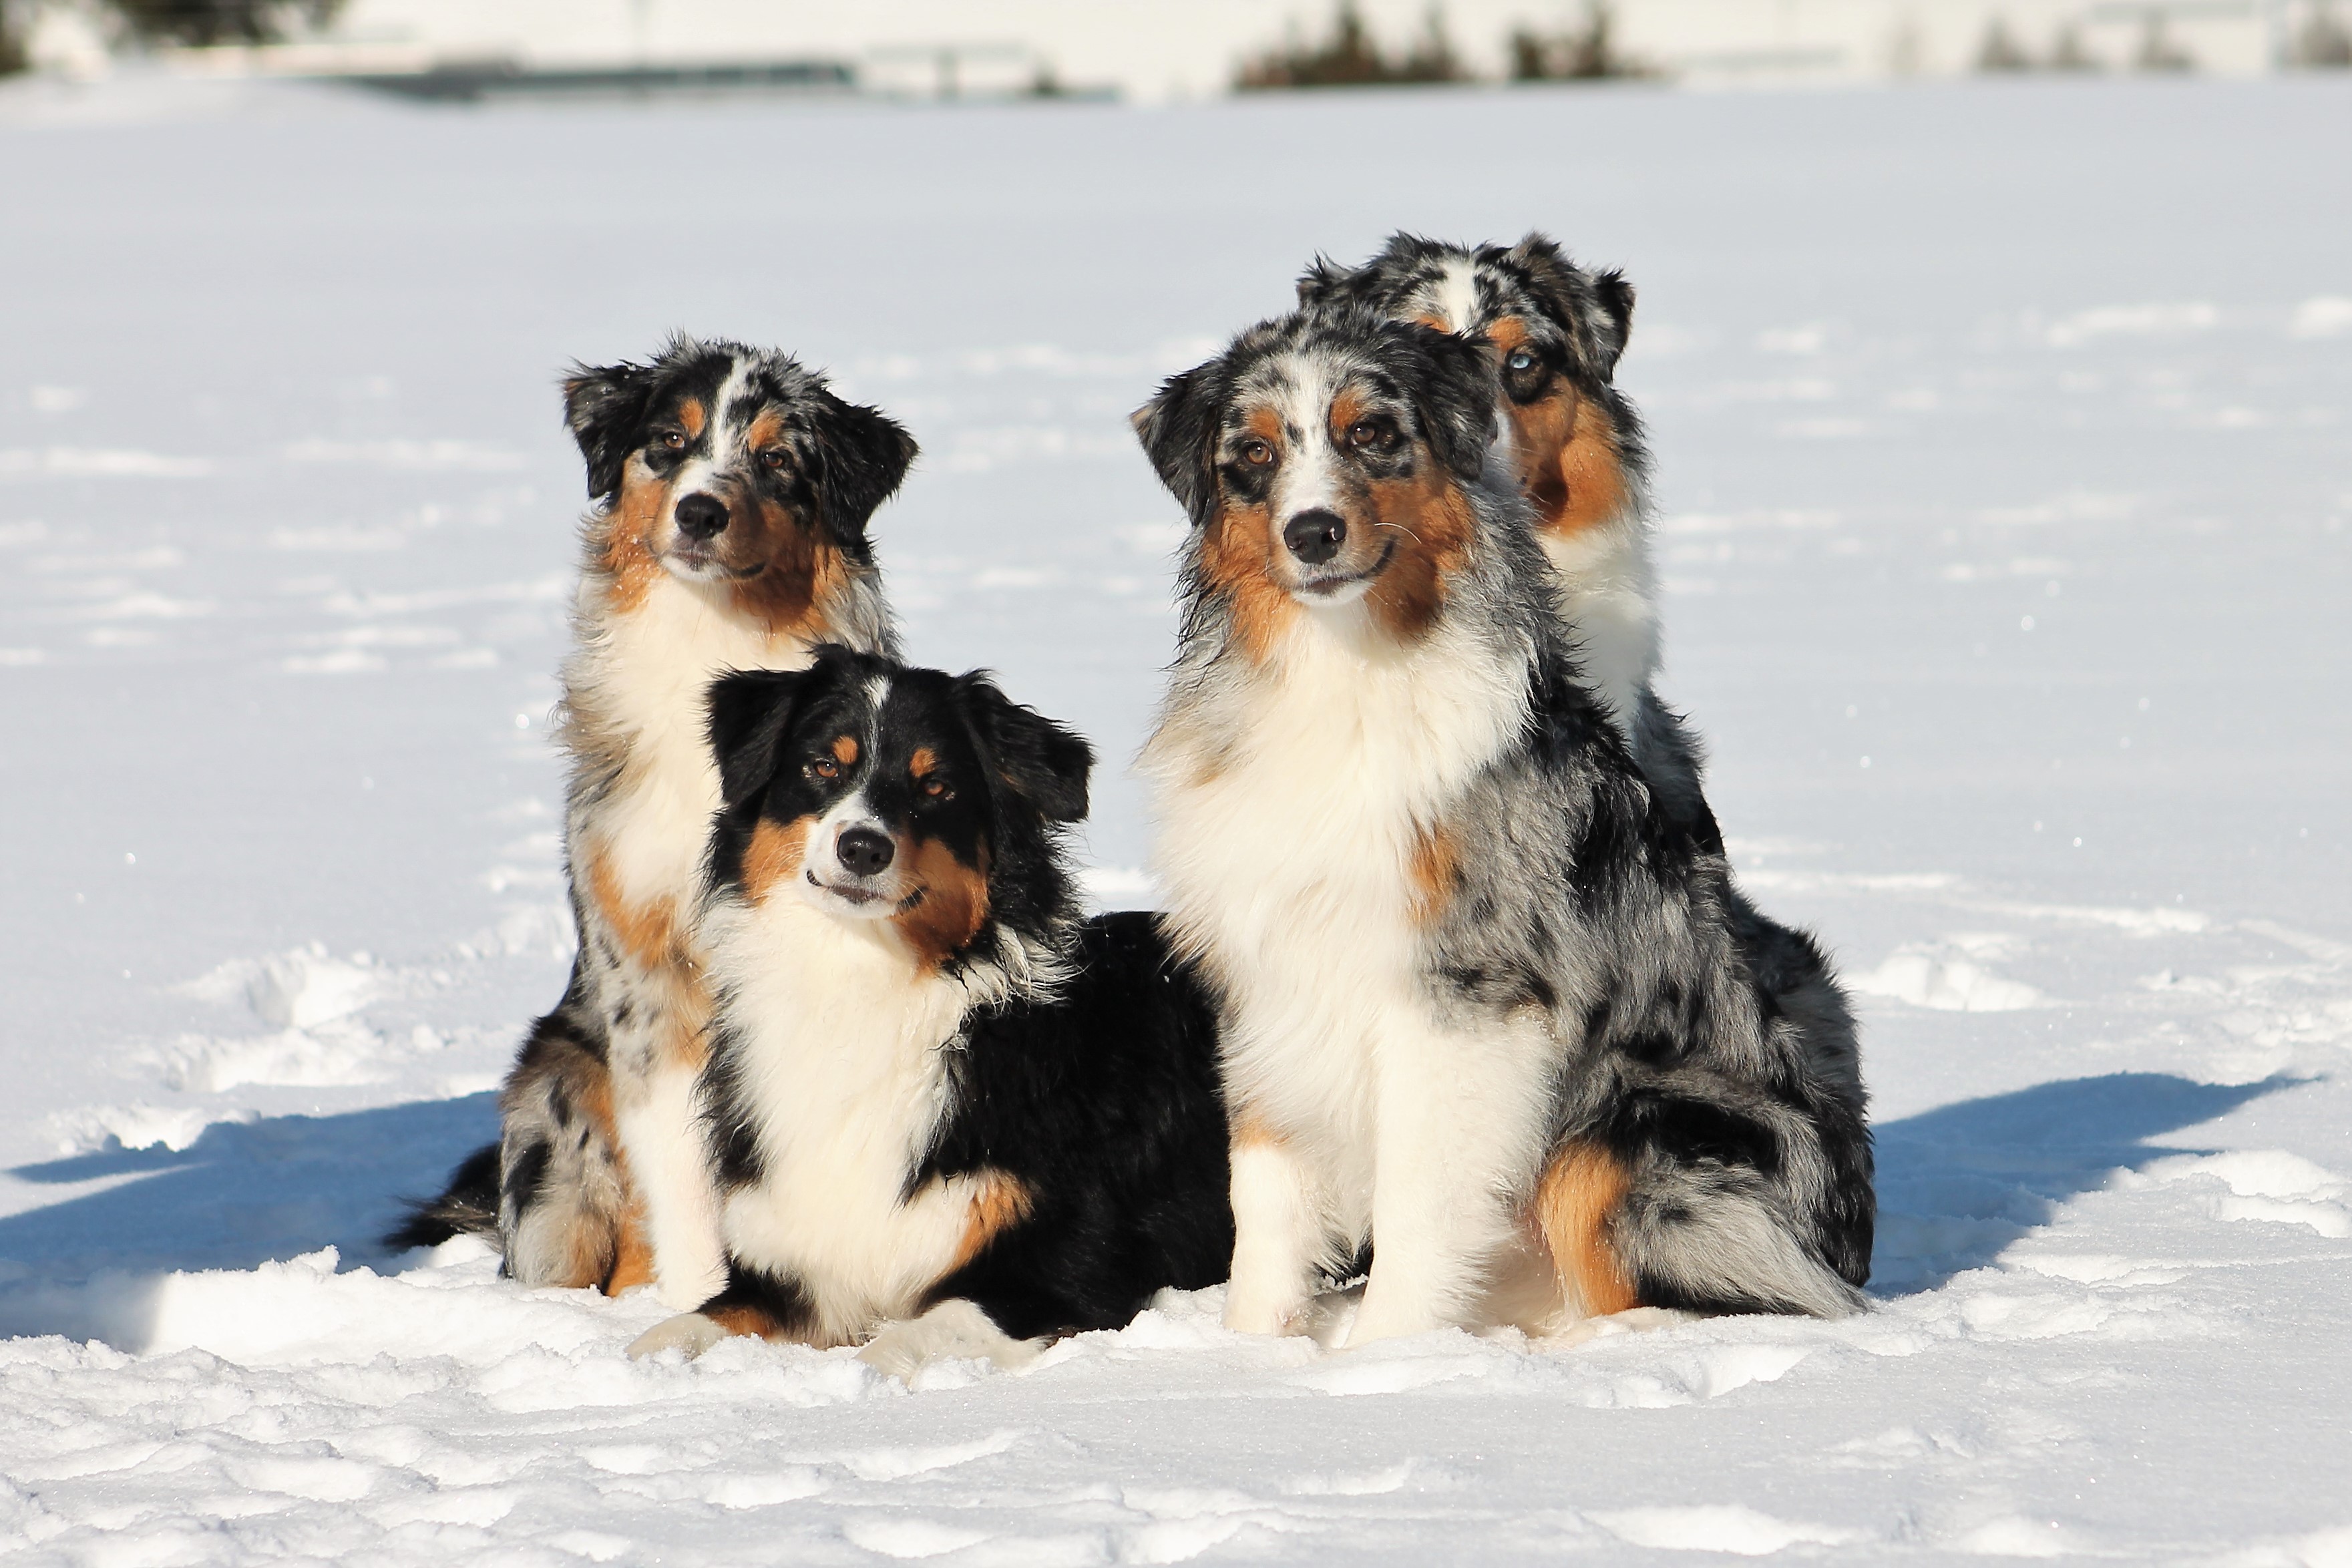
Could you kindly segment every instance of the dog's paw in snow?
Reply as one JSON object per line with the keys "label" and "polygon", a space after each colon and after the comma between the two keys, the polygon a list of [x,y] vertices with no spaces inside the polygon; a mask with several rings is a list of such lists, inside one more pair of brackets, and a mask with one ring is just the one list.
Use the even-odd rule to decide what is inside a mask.
{"label": "dog's paw in snow", "polygon": [[857,1352],[858,1359],[888,1375],[908,1382],[926,1365],[950,1359],[982,1360],[1007,1370],[1028,1364],[1046,1347],[1045,1340],[1016,1340],[1005,1335],[975,1303],[960,1299],[940,1303],[917,1319],[892,1323],[883,1329]]}
{"label": "dog's paw in snow", "polygon": [[626,1354],[633,1360],[642,1360],[669,1349],[680,1350],[688,1361],[696,1358],[727,1336],[727,1331],[713,1320],[698,1312],[686,1312],[667,1319],[644,1332],[627,1347]]}
{"label": "dog's paw in snow", "polygon": [[1622,1333],[1654,1331],[1696,1321],[1702,1314],[1675,1309],[1638,1307],[1612,1314],[1578,1319],[1539,1335],[1537,1343],[1550,1348],[1570,1348],[1600,1338]]}

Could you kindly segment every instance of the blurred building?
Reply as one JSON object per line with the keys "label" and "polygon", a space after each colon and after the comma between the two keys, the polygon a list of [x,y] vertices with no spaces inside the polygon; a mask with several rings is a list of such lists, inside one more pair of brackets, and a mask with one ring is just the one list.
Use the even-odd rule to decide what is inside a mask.
{"label": "blurred building", "polygon": [[[923,96],[992,95],[1038,90],[1109,91],[1143,103],[1208,97],[1228,90],[1242,62],[1290,41],[1311,45],[1332,32],[1337,0],[346,0],[330,36],[289,63],[347,61],[354,68],[415,68],[420,63],[505,62],[528,71],[593,72],[739,62],[817,62],[845,67],[861,89]],[[1622,60],[1693,85],[1873,79],[2002,69],[2188,69],[2225,76],[2258,75],[2295,60],[2301,38],[2352,21],[2352,0],[1609,0],[1610,37]],[[1355,0],[1376,42],[1401,53],[1425,39],[1433,17],[1464,68],[1491,79],[1509,74],[1514,31],[1559,38],[1591,31],[1590,0]]]}

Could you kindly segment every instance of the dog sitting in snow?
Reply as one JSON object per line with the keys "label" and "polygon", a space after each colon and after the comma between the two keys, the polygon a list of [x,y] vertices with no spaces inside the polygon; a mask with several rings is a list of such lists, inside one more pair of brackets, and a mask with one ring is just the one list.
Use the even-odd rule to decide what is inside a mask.
{"label": "dog sitting in snow", "polygon": [[[1722,842],[1703,791],[1703,752],[1682,718],[1660,701],[1653,686],[1660,667],[1659,617],[1650,546],[1647,454],[1637,412],[1612,380],[1630,334],[1635,293],[1622,273],[1579,268],[1548,237],[1533,232],[1514,246],[1464,247],[1398,233],[1374,258],[1353,269],[1319,258],[1297,283],[1302,306],[1354,305],[1492,343],[1498,361],[1502,411],[1515,472],[1535,516],[1537,537],[1558,574],[1560,612],[1583,679],[1604,703],[1660,805],[1715,849]],[[1827,956],[1811,936],[1764,916],[1735,885],[1726,896],[1730,920],[1746,957],[1780,1010],[1798,1030],[1814,1075],[1846,1096],[1857,1115],[1864,1109],[1856,1022]]]}
{"label": "dog sitting in snow", "polygon": [[1059,835],[1087,814],[1091,751],[1080,738],[1009,700],[985,677],[908,668],[871,655],[828,647],[804,671],[732,674],[712,687],[709,724],[724,802],[709,840],[709,890],[697,932],[717,1000],[700,1097],[721,1199],[728,1279],[698,1310],[656,1326],[631,1347],[637,1356],[675,1346],[694,1353],[730,1333],[831,1346],[866,1342],[865,1358],[898,1373],[950,1353],[1016,1364],[1053,1335],[1125,1325],[1160,1288],[1200,1289],[1223,1278],[1232,1251],[1225,1121],[1218,1091],[1213,1015],[1205,994],[1145,913],[1080,919]]}
{"label": "dog sitting in snow", "polygon": [[1455,1323],[1512,1322],[1539,1332],[1632,1308],[1842,1314],[1860,1306],[1874,1215],[1866,1131],[1855,1097],[1820,1070],[1734,935],[1727,868],[1712,837],[1656,803],[1610,709],[1574,659],[1535,516],[1495,434],[1500,376],[1489,345],[1338,304],[1250,329],[1216,359],[1170,381],[1135,419],[1154,467],[1191,516],[1179,657],[1144,764],[1155,782],[1169,929],[1219,997],[1236,1233],[1225,1322],[1266,1333],[1299,1324],[1320,1281],[1346,1276],[1369,1243],[1372,1265],[1349,1344]]}
{"label": "dog sitting in snow", "polygon": [[918,451],[908,432],[876,410],[840,399],[819,375],[782,353],[679,337],[650,363],[579,368],[564,384],[566,419],[585,460],[591,498],[559,739],[572,763],[564,826],[579,952],[563,1001],[534,1026],[501,1092],[502,1137],[460,1167],[446,1194],[391,1238],[394,1245],[426,1245],[462,1229],[496,1233],[509,1275],[525,1284],[624,1289],[650,1281],[676,1306],[702,1302],[724,1281],[716,1202],[694,1106],[710,1002],[690,921],[720,779],[705,738],[706,689],[720,671],[803,667],[819,642],[887,653],[895,643],[866,532],[870,515],[897,488]]}

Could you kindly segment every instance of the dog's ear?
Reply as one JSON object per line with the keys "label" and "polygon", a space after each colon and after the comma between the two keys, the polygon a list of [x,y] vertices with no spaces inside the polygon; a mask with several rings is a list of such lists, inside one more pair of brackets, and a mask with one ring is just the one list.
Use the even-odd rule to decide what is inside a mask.
{"label": "dog's ear", "polygon": [[1609,381],[1629,341],[1636,291],[1621,270],[1612,269],[1597,275],[1593,279],[1592,306],[1587,312],[1587,325],[1592,334],[1601,380]]}
{"label": "dog's ear", "polygon": [[780,742],[791,724],[795,706],[813,684],[824,679],[819,667],[799,671],[739,670],[720,674],[709,686],[707,698],[708,737],[719,771],[722,802],[730,807],[757,794],[774,775]]}
{"label": "dog's ear", "polygon": [[1311,310],[1324,306],[1353,291],[1360,270],[1343,266],[1319,252],[1296,282],[1299,308]]}
{"label": "dog's ear", "polygon": [[1014,794],[1052,822],[1083,821],[1089,810],[1088,784],[1094,759],[1090,744],[1069,729],[1009,700],[984,671],[971,671],[956,680],[957,698],[985,762]]}
{"label": "dog's ear", "polygon": [[562,383],[566,421],[586,463],[588,489],[593,500],[606,501],[617,492],[625,465],[641,432],[656,378],[653,368],[625,362],[599,368],[575,363]]}
{"label": "dog's ear", "polygon": [[1484,338],[1466,338],[1416,325],[1408,329],[1423,362],[1406,383],[1412,387],[1418,416],[1437,457],[1463,479],[1475,479],[1482,471],[1495,435],[1498,384],[1496,353]]}
{"label": "dog's ear", "polygon": [[1609,382],[1629,340],[1635,290],[1621,271],[1613,270],[1595,275],[1575,265],[1547,235],[1532,230],[1507,253],[1507,259],[1523,272],[1544,297],[1551,313],[1571,332],[1585,369],[1598,381]]}
{"label": "dog's ear", "polygon": [[1195,524],[1206,523],[1216,492],[1213,460],[1216,432],[1215,399],[1211,388],[1215,365],[1213,362],[1167,379],[1157,395],[1131,416],[1130,422],[1157,473]]}
{"label": "dog's ear", "polygon": [[837,542],[862,559],[866,547],[866,527],[874,511],[896,491],[919,451],[914,437],[901,426],[873,407],[846,402],[826,391],[824,416],[816,422],[815,441],[821,465],[818,489],[825,523]]}

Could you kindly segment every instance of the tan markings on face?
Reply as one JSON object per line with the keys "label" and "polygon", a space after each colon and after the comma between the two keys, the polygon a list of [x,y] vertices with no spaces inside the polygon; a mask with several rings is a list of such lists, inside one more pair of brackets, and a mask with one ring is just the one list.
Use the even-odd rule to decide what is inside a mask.
{"label": "tan markings on face", "polygon": [[1559,479],[1560,498],[1556,508],[1538,503],[1547,530],[1569,537],[1608,521],[1623,508],[1626,485],[1617,432],[1601,404],[1577,397],[1570,391],[1570,435],[1554,467]]}
{"label": "tan markings on face", "polygon": [[998,1236],[1027,1217],[1034,1201],[1026,1186],[1015,1178],[997,1170],[982,1171],[973,1178],[974,1190],[969,1205],[964,1230],[950,1269],[961,1268],[981,1254]]}
{"label": "tan markings on face", "polygon": [[831,748],[834,756],[844,766],[855,765],[861,752],[858,739],[855,735],[845,734],[835,739]]}
{"label": "tan markings on face", "polygon": [[761,410],[748,428],[745,437],[746,448],[754,455],[768,447],[783,445],[789,429],[781,414],[772,406]]}
{"label": "tan markings on face", "polygon": [[1417,641],[1433,626],[1445,599],[1448,580],[1463,567],[1475,524],[1470,504],[1449,470],[1423,445],[1412,475],[1402,479],[1374,481],[1366,487],[1368,505],[1380,539],[1396,542],[1390,565],[1370,586],[1366,600],[1376,621],[1401,644]]}
{"label": "tan markings on face", "polygon": [[758,521],[757,538],[736,544],[729,561],[737,572],[758,571],[733,583],[730,593],[735,610],[761,623],[769,637],[818,637],[832,619],[831,610],[849,583],[849,565],[833,543],[822,537],[814,520],[803,521],[789,507],[763,498],[751,511]]}
{"label": "tan markings on face", "polygon": [[933,750],[928,747],[919,747],[911,754],[908,764],[909,776],[918,781],[924,779],[937,769],[938,758]]}
{"label": "tan markings on face", "polygon": [[763,905],[777,886],[795,884],[802,872],[812,820],[804,816],[785,824],[764,818],[757,824],[742,858],[741,880],[746,899],[756,907]]}
{"label": "tan markings on face", "polygon": [[1443,826],[1415,829],[1408,868],[1416,920],[1425,926],[1442,918],[1459,885],[1459,849],[1454,836]]}
{"label": "tan markings on face", "polygon": [[1625,1169],[1609,1152],[1591,1143],[1571,1143],[1556,1155],[1544,1173],[1534,1201],[1534,1215],[1570,1306],[1587,1316],[1609,1315],[1640,1305],[1638,1294],[1617,1255],[1611,1236],[1612,1224],[1622,1205],[1630,1181]]}
{"label": "tan markings on face", "polygon": [[1504,359],[1528,341],[1528,332],[1523,320],[1516,315],[1506,315],[1497,318],[1485,329],[1484,334],[1495,346],[1497,361]]}
{"label": "tan markings on face", "polygon": [[985,922],[991,909],[985,864],[978,868],[964,866],[945,845],[935,839],[917,839],[910,847],[902,843],[899,853],[908,856],[908,880],[921,891],[915,907],[890,918],[923,968],[938,969],[967,948]]}
{"label": "tan markings on face", "polygon": [[[1206,581],[1228,602],[1235,639],[1250,661],[1262,664],[1299,608],[1277,580],[1274,522],[1269,506],[1260,502],[1226,502],[1206,526],[1202,545],[1202,565]],[[1286,446],[1282,419],[1276,410],[1263,407],[1252,410],[1244,420],[1244,430],[1281,454]]]}
{"label": "tan markings on face", "polygon": [[707,426],[709,416],[705,405],[699,399],[689,398],[681,403],[677,411],[678,424],[689,441],[699,439]]}
{"label": "tan markings on face", "polygon": [[[1512,426],[1522,485],[1538,513],[1539,527],[1566,537],[1610,520],[1622,506],[1625,486],[1616,433],[1602,407],[1580,396],[1564,378],[1556,377],[1544,395],[1525,405],[1506,397],[1503,405]],[[1528,340],[1525,321],[1517,316],[1504,316],[1486,328],[1486,334],[1504,358]]]}
{"label": "tan markings on face", "polygon": [[653,542],[669,510],[672,485],[648,469],[640,458],[633,457],[625,467],[620,490],[614,506],[595,523],[600,533],[593,541],[593,562],[606,578],[605,596],[609,611],[625,614],[639,606],[661,569]]}
{"label": "tan markings on face", "polygon": [[1234,639],[1252,663],[1263,663],[1299,611],[1297,604],[1276,579],[1273,521],[1269,509],[1261,503],[1227,504],[1208,523],[1202,544],[1202,565],[1206,581],[1227,600]]}
{"label": "tan markings on face", "polygon": [[1348,432],[1363,416],[1366,406],[1360,394],[1353,388],[1344,388],[1333,398],[1328,413],[1328,430],[1333,440],[1344,449],[1348,444]]}
{"label": "tan markings on face", "polygon": [[1412,319],[1416,323],[1442,332],[1452,332],[1454,329],[1454,325],[1442,311],[1430,310]]}

